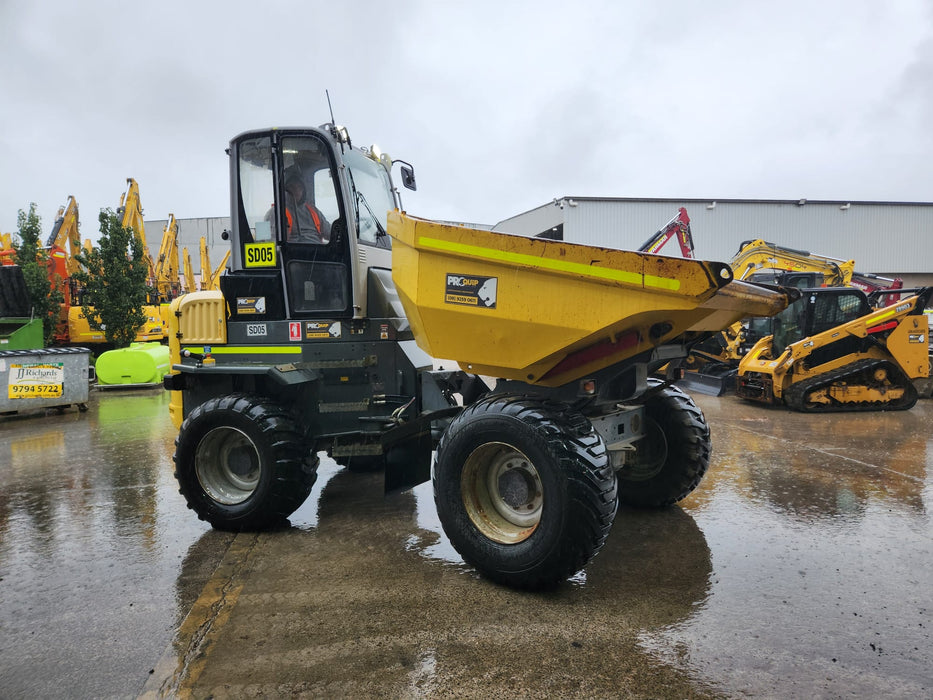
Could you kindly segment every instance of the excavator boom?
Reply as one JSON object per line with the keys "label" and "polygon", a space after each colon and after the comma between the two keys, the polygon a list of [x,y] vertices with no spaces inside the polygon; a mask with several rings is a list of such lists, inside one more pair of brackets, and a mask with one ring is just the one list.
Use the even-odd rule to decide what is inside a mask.
{"label": "excavator boom", "polygon": [[127,178],[127,190],[122,194],[117,212],[121,219],[121,225],[126,228],[131,228],[141,244],[149,272],[148,277],[148,283],[150,287],[155,287],[155,265],[147,245],[143,215],[140,200],[138,183],[132,178]]}
{"label": "excavator boom", "polygon": [[756,239],[742,244],[739,251],[730,263],[736,279],[745,280],[757,273],[780,272],[808,272],[821,273],[823,277],[822,284],[826,286],[848,286],[851,282],[855,264],[854,260],[844,260],[818,255],[805,251],[786,248],[760,239]]}
{"label": "excavator boom", "polygon": [[159,256],[155,264],[155,276],[156,288],[161,301],[169,301],[180,293],[180,287],[178,271],[178,248],[177,244],[178,228],[174,215],[170,213],[161,239]]}
{"label": "excavator boom", "polygon": [[201,285],[201,290],[218,290],[220,282],[220,275],[229,261],[231,254],[229,249],[216,269],[212,267],[209,255],[209,251],[205,237],[201,237],[200,242]]}
{"label": "excavator boom", "polygon": [[683,257],[689,259],[694,258],[694,246],[689,217],[685,208],[681,206],[677,215],[643,244],[637,251],[655,254],[659,254],[660,249],[670,240],[676,236]]}

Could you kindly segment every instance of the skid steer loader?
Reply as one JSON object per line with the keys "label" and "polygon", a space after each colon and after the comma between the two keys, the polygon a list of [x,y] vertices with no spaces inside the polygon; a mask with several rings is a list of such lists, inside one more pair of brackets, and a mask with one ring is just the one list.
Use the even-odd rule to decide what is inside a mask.
{"label": "skid steer loader", "polygon": [[886,307],[875,309],[864,292],[856,287],[804,289],[800,298],[781,313],[769,319],[771,334],[761,338],[739,364],[736,391],[740,398],[786,405],[795,410],[807,412],[893,410],[904,410],[913,407],[919,397],[915,381],[930,377],[930,361],[927,319],[923,312],[929,304],[933,288],[914,290],[917,294]]}
{"label": "skid steer loader", "polygon": [[[392,180],[392,160],[374,150],[354,147],[345,129],[330,122],[318,128],[251,130],[232,139],[229,149],[232,211],[230,268],[220,279],[220,290],[189,293],[172,302],[170,321],[172,372],[164,381],[176,427],[175,476],[191,510],[218,529],[251,530],[277,526],[302,504],[312,489],[321,452],[351,469],[384,469],[386,491],[402,490],[432,479],[438,514],[451,542],[467,562],[496,582],[527,589],[551,587],[582,569],[605,542],[619,502],[646,507],[665,506],[685,497],[698,485],[709,464],[709,429],[702,413],[685,393],[650,376],[657,367],[685,358],[690,345],[746,316],[776,314],[790,302],[788,294],[732,280],[729,265],[536,239],[436,223],[405,215]],[[402,184],[415,190],[414,169],[400,161]],[[435,369],[434,357],[458,363],[459,368]]]}

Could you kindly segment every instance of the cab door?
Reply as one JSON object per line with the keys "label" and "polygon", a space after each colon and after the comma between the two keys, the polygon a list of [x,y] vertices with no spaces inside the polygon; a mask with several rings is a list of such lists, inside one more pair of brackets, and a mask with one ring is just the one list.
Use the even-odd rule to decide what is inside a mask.
{"label": "cab door", "polygon": [[[344,318],[352,316],[352,285],[346,218],[337,183],[336,165],[328,143],[316,133],[282,135],[278,147],[279,160],[276,204],[270,217],[282,255],[282,269],[290,318]],[[302,227],[311,227],[313,235],[307,236]],[[296,190],[303,192],[299,198],[295,194]],[[302,188],[293,187],[298,181]]]}

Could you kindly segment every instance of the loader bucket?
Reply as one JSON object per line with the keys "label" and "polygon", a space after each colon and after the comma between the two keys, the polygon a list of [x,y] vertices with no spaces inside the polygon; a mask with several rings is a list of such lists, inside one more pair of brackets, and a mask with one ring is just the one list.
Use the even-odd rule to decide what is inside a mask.
{"label": "loader bucket", "polygon": [[560,386],[690,334],[718,331],[747,316],[772,316],[788,304],[785,294],[733,280],[731,270],[725,263],[705,262],[471,229],[414,218],[397,211],[389,213],[388,232],[393,238],[393,277],[418,345],[433,357],[457,361],[461,367],[475,373],[548,386]]}
{"label": "loader bucket", "polygon": [[686,371],[683,377],[676,382],[677,386],[690,393],[696,393],[713,396],[719,396],[734,393],[735,389],[737,369],[724,364],[709,369],[705,368],[698,371]]}

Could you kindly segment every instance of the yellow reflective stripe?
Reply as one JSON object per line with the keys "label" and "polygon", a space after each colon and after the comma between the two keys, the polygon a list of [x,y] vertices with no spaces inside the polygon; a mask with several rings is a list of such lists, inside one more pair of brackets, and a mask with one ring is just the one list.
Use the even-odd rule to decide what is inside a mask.
{"label": "yellow reflective stripe", "polygon": [[[220,346],[205,346],[210,348],[210,354],[215,355],[219,355],[223,354],[232,355],[240,354],[244,355],[255,354],[301,354],[301,346],[246,346],[242,347]],[[204,347],[186,347],[186,349],[202,353],[206,352]]]}
{"label": "yellow reflective stripe", "polygon": [[676,291],[681,287],[679,280],[578,263],[535,256],[426,237],[419,237],[418,244],[426,248],[458,253],[495,261],[518,264],[622,282],[630,284]]}
{"label": "yellow reflective stripe", "polygon": [[878,322],[882,321],[891,316],[895,315],[896,311],[892,309],[873,317],[869,322]]}

